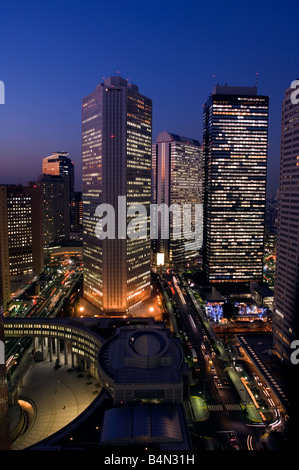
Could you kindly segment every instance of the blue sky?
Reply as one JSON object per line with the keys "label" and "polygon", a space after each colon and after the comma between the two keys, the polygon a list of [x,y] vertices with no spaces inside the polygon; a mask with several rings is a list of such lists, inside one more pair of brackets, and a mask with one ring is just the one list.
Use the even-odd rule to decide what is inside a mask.
{"label": "blue sky", "polygon": [[36,179],[41,171],[41,159],[57,150],[68,151],[76,166],[76,187],[80,190],[81,168],[81,99],[92,91],[101,80],[119,71],[120,75],[138,85],[140,92],[153,99],[153,139],[164,130],[202,140],[202,107],[212,89],[214,74],[214,83],[253,86],[258,72],[258,93],[270,96],[270,117],[268,174],[269,190],[274,191],[278,184],[281,104],[284,91],[299,74],[298,2],[276,3],[265,1],[242,2],[154,0],[150,2],[141,0],[115,1],[90,0],[28,1],[11,0],[0,8],[0,79],[5,83],[6,103],[0,107],[0,183],[23,183]]}

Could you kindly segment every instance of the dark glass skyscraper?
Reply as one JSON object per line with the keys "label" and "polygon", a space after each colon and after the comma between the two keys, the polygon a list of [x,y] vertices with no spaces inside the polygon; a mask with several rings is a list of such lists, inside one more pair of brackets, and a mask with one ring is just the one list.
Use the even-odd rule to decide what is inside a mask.
{"label": "dark glass skyscraper", "polygon": [[289,362],[291,354],[291,344],[293,340],[298,339],[299,329],[299,215],[299,103],[293,103],[291,99],[293,88],[288,88],[285,93],[282,105],[281,140],[280,174],[278,217],[277,252],[275,280],[273,326],[274,351],[281,360]]}
{"label": "dark glass skyscraper", "polygon": [[268,118],[269,96],[258,96],[256,87],[238,87],[216,86],[204,106],[204,122],[203,145],[205,173],[204,222],[204,266],[208,282],[241,282],[262,280],[265,213],[268,136]]}
{"label": "dark glass skyscraper", "polygon": [[50,246],[54,244],[58,244],[70,238],[70,218],[69,195],[69,191],[68,182],[62,176],[56,175],[42,175],[38,181],[38,185],[41,189],[43,201],[43,236],[44,246]]}
{"label": "dark glass skyscraper", "polygon": [[[108,314],[116,314],[127,311],[130,306],[149,297],[151,292],[150,279],[150,257],[149,212],[151,200],[151,144],[152,122],[152,103],[150,99],[140,94],[137,86],[129,83],[123,78],[116,76],[107,79],[96,87],[95,91],[82,100],[82,149],[83,171],[83,242],[84,264],[84,297]],[[110,205],[115,212],[115,220],[113,224],[115,234],[114,238],[99,239],[96,234],[96,229],[99,218],[96,214],[96,208],[102,204]],[[142,204],[147,210],[147,214],[140,218],[140,226],[146,233],[146,239],[127,237],[127,228],[134,218],[133,212],[127,214],[127,209],[134,204]],[[124,214],[123,224],[119,223],[119,213]]]}
{"label": "dark glass skyscraper", "polygon": [[74,217],[75,210],[74,207],[75,203],[74,186],[74,164],[68,156],[68,152],[54,152],[52,155],[43,159],[42,168],[43,175],[47,175],[58,176],[63,177],[65,182],[65,197],[67,198],[69,207],[69,225],[68,232],[72,230],[75,222]]}

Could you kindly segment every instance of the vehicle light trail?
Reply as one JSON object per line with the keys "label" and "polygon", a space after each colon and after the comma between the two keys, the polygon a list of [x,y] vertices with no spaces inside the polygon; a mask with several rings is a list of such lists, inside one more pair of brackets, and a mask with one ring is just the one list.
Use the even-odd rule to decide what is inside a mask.
{"label": "vehicle light trail", "polygon": [[180,298],[183,304],[187,304],[186,303],[185,299],[178,284],[177,280],[175,276],[173,276],[173,282],[174,286],[177,291]]}
{"label": "vehicle light trail", "polygon": [[253,448],[252,441],[253,437],[254,436],[248,435],[247,440],[247,446],[248,450],[254,450]]}

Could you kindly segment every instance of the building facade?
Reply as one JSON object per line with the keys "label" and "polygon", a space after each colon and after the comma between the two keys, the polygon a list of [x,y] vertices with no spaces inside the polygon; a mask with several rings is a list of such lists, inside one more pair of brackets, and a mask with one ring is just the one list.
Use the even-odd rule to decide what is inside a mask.
{"label": "building facade", "polygon": [[74,225],[73,229],[76,233],[77,232],[81,231],[83,226],[83,207],[82,196],[82,192],[76,191],[75,194],[75,200],[74,221]]}
{"label": "building facade", "polygon": [[281,360],[290,362],[291,350],[291,344],[293,340],[298,339],[299,330],[298,326],[299,282],[299,104],[292,103],[291,96],[293,89],[289,88],[285,91],[282,107],[281,140],[280,173],[278,216],[277,251],[275,279],[273,325],[274,351]]}
{"label": "building facade", "polygon": [[29,274],[34,273],[38,276],[43,270],[44,263],[43,250],[42,221],[42,201],[40,189],[33,185],[27,187],[19,185],[1,185],[0,190],[1,220],[3,223],[0,234],[1,242],[2,283],[4,299],[4,305],[10,301],[10,289],[9,284],[11,276],[22,274]]}
{"label": "building facade", "polygon": [[11,298],[10,276],[9,253],[8,221],[7,200],[7,187],[3,185],[0,188],[0,219],[1,223],[0,238],[0,263],[1,271],[0,275],[1,283],[0,287],[1,297],[1,305],[5,307],[10,302]]}
{"label": "building facade", "polygon": [[[134,220],[135,208],[134,204],[142,204],[146,211],[139,219],[139,229],[149,234],[149,211],[151,200],[151,144],[152,122],[152,103],[150,99],[140,94],[138,87],[117,76],[111,77],[96,87],[95,91],[82,100],[82,152],[83,174],[83,235],[84,269],[84,297],[107,314],[116,314],[124,312],[132,305],[150,296],[150,236],[143,238],[137,236],[127,236],[127,229]],[[104,203],[113,208],[115,217],[112,221],[114,236],[100,238],[97,229],[99,221],[99,212]]]}
{"label": "building facade", "polygon": [[65,196],[68,200],[69,210],[69,231],[72,231],[74,226],[75,220],[75,201],[74,178],[74,164],[68,156],[68,152],[54,152],[51,156],[44,158],[42,162],[42,171],[43,175],[59,176],[64,178],[65,186]]}
{"label": "building facade", "polygon": [[206,277],[209,282],[238,282],[261,281],[263,272],[263,254],[265,223],[265,209],[267,166],[269,97],[257,95],[257,87],[239,87],[215,86],[204,107],[204,121],[203,144],[205,175],[204,194],[204,224],[205,228],[203,260]]}
{"label": "building facade", "polygon": [[[8,397],[7,384],[6,373],[5,354],[5,350],[4,343],[5,345],[4,328],[4,321],[3,317],[4,311],[4,305],[2,285],[2,270],[1,255],[0,257],[0,450],[8,450],[10,444],[8,404]],[[0,241],[1,244],[1,238]]]}
{"label": "building facade", "polygon": [[59,244],[70,238],[70,224],[69,193],[68,184],[63,177],[52,175],[42,175],[38,181],[38,185],[41,189],[43,201],[43,206],[42,210],[43,216],[43,232],[44,246],[47,247],[55,244]]}
{"label": "building facade", "polygon": [[[202,245],[202,235],[203,171],[202,148],[198,140],[191,139],[166,132],[161,132],[152,147],[152,198],[153,204],[166,205],[165,211],[161,210],[157,215],[157,239],[152,239],[153,255],[153,264],[177,265],[196,258]],[[168,210],[173,207],[173,211]]]}

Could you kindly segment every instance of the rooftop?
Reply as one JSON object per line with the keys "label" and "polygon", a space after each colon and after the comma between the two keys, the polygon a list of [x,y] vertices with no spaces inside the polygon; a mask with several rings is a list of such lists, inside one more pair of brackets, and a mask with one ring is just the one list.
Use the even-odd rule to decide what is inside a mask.
{"label": "rooftop", "polygon": [[117,329],[115,335],[107,340],[99,352],[99,363],[105,373],[117,383],[150,383],[181,382],[181,371],[185,369],[185,363],[181,347],[176,338],[171,337],[170,332],[161,324],[154,325],[135,325],[125,326]]}
{"label": "rooftop", "polygon": [[184,143],[188,145],[201,146],[200,142],[199,141],[195,139],[182,136],[165,131],[163,131],[157,136],[156,143],[165,142],[170,142],[172,141],[177,142]]}
{"label": "rooftop", "polygon": [[233,86],[223,85],[225,86],[216,85],[213,89],[212,94],[227,95],[231,95],[256,96],[257,94],[257,86],[247,87]]}

